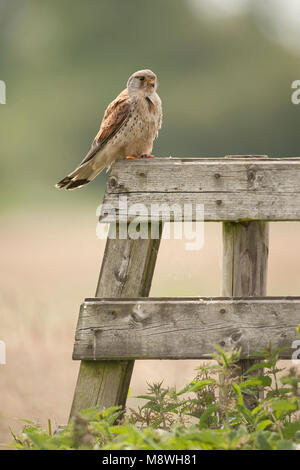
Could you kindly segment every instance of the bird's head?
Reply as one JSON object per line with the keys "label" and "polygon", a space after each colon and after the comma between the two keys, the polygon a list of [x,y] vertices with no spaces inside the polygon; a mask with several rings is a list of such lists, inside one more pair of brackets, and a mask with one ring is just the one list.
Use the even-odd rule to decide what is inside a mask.
{"label": "bird's head", "polygon": [[130,96],[137,95],[135,94],[140,93],[146,97],[152,95],[156,90],[158,85],[158,81],[156,76],[151,70],[145,69],[147,70],[141,70],[136,72],[128,78],[127,87]]}

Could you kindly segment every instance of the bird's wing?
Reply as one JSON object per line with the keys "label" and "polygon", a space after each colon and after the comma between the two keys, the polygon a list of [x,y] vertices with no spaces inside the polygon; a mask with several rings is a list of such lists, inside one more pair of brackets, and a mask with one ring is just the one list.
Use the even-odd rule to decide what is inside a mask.
{"label": "bird's wing", "polygon": [[117,97],[107,108],[104,115],[99,131],[96,136],[93,142],[89,151],[81,163],[80,166],[84,165],[93,158],[93,157],[116,133],[122,126],[128,118],[130,105],[129,99],[129,95],[127,89],[124,89]]}

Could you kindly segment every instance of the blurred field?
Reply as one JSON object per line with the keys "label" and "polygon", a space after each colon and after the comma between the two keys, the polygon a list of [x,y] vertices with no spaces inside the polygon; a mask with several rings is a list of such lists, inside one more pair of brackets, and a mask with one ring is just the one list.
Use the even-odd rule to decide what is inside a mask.
{"label": "blurred field", "polygon": [[[57,424],[65,423],[68,417],[79,364],[71,359],[73,341],[79,306],[84,297],[93,296],[105,243],[95,237],[96,217],[93,210],[89,209],[84,212],[82,208],[78,213],[62,211],[3,216],[1,235],[2,257],[1,281],[0,338],[7,343],[7,364],[0,366],[0,443],[9,441],[9,425],[17,432],[21,426],[19,419],[24,418],[37,420],[44,425],[49,417]],[[163,241],[155,273],[151,292],[152,296],[207,295],[219,295],[221,272],[221,224],[205,224],[205,246],[200,252],[185,252],[183,241]],[[300,236],[300,223],[272,223],[271,228],[269,283],[268,295],[300,295],[300,252],[298,248]],[[146,391],[146,382],[164,379],[166,384],[179,386],[193,377],[197,361],[140,361],[136,363],[131,389],[131,397]],[[136,400],[130,397],[128,406],[135,406]]]}
{"label": "blurred field", "polygon": [[[154,154],[167,157],[218,156],[229,154],[267,154],[271,156],[297,156],[299,151],[299,107],[291,104],[291,83],[299,77],[299,37],[294,41],[298,49],[286,47],[284,38],[292,32],[287,23],[282,23],[284,16],[276,1],[240,0],[246,6],[239,14],[215,17],[205,13],[209,4],[219,3],[206,0],[162,0],[121,2],[117,0],[73,0],[71,9],[68,1],[54,0],[47,2],[36,0],[1,0],[0,5],[0,79],[5,81],[7,88],[7,104],[0,107],[0,148],[2,157],[0,165],[0,207],[6,208],[8,204],[15,207],[40,201],[44,204],[61,204],[61,196],[53,187],[53,183],[75,168],[87,152],[96,133],[106,107],[124,87],[129,76],[138,69],[150,68],[157,73],[164,112],[163,126],[154,147]],[[85,191],[71,197],[73,201],[92,201],[105,179],[103,175]],[[124,35],[124,24],[129,25]]]}
{"label": "blurred field", "polygon": [[[53,186],[81,161],[97,131],[106,106],[121,91],[132,72],[142,68],[151,68],[158,74],[165,121],[153,151],[156,156],[223,156],[227,154],[267,154],[271,156],[297,156],[299,149],[299,107],[291,104],[291,83],[299,77],[299,24],[293,0],[262,2],[258,0],[229,1],[187,0],[179,2],[154,0],[150,2],[105,0],[73,1],[70,10],[70,2],[30,0],[1,0],[0,5],[0,77],[7,85],[7,103],[0,108],[0,184],[0,207],[2,211],[0,239],[2,249],[0,279],[0,340],[6,341],[7,365],[0,365],[0,443],[10,440],[9,425],[17,432],[21,427],[20,418],[38,420],[44,427],[49,417],[56,425],[67,422],[79,365],[71,359],[74,335],[80,304],[84,298],[94,295],[105,243],[96,238],[96,201],[101,201],[107,176],[104,172],[86,190],[62,195]],[[220,295],[221,267],[221,224],[207,224],[205,232],[205,246],[200,252],[184,251],[184,241],[163,241],[151,290],[153,296]],[[271,228],[268,295],[300,295],[300,223],[276,223]],[[128,406],[136,405],[135,395],[146,391],[146,381],[165,380],[166,384],[180,386],[192,377],[198,361],[141,361],[136,363]],[[232,14],[218,14],[218,2],[220,12],[225,4],[244,4],[243,8]]]}

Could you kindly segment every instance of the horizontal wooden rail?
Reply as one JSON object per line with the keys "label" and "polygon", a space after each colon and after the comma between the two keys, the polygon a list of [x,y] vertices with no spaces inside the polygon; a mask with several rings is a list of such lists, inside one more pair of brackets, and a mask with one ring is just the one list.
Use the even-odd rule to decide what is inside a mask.
{"label": "horizontal wooden rail", "polygon": [[300,322],[300,297],[255,297],[235,298],[215,297],[213,298],[156,298],[114,299],[86,299],[81,308],[76,332],[73,359],[95,360],[134,359],[202,359],[215,351],[215,344],[219,344],[225,350],[242,347],[242,358],[253,357],[253,353],[266,347],[271,343],[273,348],[288,347],[281,354],[282,358],[291,359],[293,350],[291,345],[296,338],[296,327]]}
{"label": "horizontal wooden rail", "polygon": [[279,221],[300,220],[300,158],[248,158],[242,156],[238,158],[211,158],[189,159],[165,158],[160,159],[122,160],[115,163],[111,169],[104,200],[103,221],[135,220],[136,212],[130,213],[129,207],[135,204],[143,204],[148,212],[139,220],[181,221],[181,214],[173,211],[169,212],[169,206],[176,204],[183,210],[185,203],[193,207],[192,220],[202,220],[201,211],[197,212],[197,204],[204,204],[204,221],[234,221],[257,220]]}

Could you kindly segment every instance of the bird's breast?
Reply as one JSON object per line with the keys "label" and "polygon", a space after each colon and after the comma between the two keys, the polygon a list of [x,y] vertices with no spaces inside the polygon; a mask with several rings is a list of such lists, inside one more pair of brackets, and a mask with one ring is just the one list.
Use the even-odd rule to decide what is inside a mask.
{"label": "bird's breast", "polygon": [[134,117],[136,124],[140,131],[140,132],[150,134],[156,135],[159,125],[160,116],[161,112],[158,105],[153,101],[148,98],[144,98],[138,102],[134,113]]}

